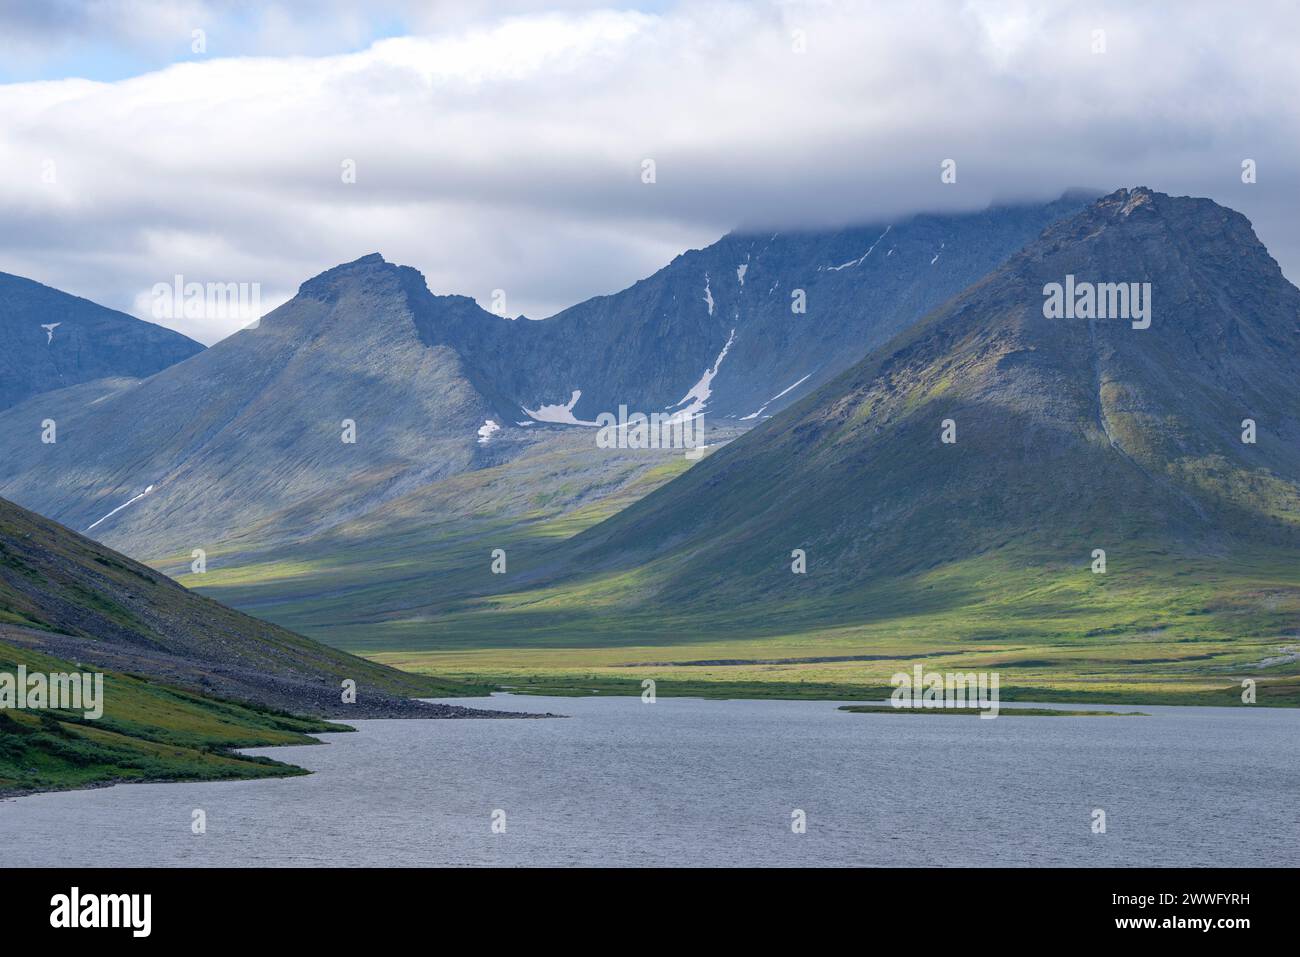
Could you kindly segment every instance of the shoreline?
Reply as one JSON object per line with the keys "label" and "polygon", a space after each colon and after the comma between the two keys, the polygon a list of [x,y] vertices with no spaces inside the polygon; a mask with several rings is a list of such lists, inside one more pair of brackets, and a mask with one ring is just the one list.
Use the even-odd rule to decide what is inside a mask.
{"label": "shoreline", "polygon": [[[1082,691],[1023,685],[1004,686],[1000,691],[1000,701],[1005,704],[1038,704],[1129,707],[1141,706],[1300,709],[1300,686],[1288,684],[1284,694],[1269,694],[1267,689],[1278,686],[1260,681],[1257,701],[1248,704],[1241,700],[1241,686],[1231,685],[1215,691],[1156,691],[1150,690]],[[721,681],[653,677],[657,697],[687,697],[724,700],[764,700],[862,702],[889,700],[895,689],[888,685],[872,685],[767,681]],[[579,675],[535,676],[474,674],[474,681],[493,686],[493,693],[506,693],[524,697],[638,697],[643,693],[642,678],[626,678],[602,675]],[[472,700],[483,696],[470,694],[462,696],[445,696],[435,699],[445,704],[454,700]],[[442,678],[471,677],[459,674],[439,673]]]}
{"label": "shoreline", "polygon": [[[189,784],[265,780],[273,778],[306,776],[316,772],[262,755],[246,755],[244,751],[287,747],[312,746],[330,744],[321,736],[356,732],[357,728],[341,724],[337,727],[306,733],[303,741],[240,745],[220,750],[223,757],[266,762],[266,774],[236,774],[207,777],[166,776],[109,778],[67,786],[34,787],[0,791],[0,803],[36,795],[91,790],[134,784]],[[894,713],[907,714],[931,712],[953,716],[980,716],[979,708],[896,708],[889,704],[889,695],[885,694],[868,702],[845,697],[833,698],[817,696],[794,697],[680,694],[657,692],[665,697],[769,703],[774,702],[823,702],[844,713],[889,714]],[[1135,702],[1108,702],[1001,700],[998,716],[1041,717],[1151,717],[1147,712],[1101,710],[1105,707],[1134,707]],[[563,718],[568,716],[551,712],[505,711],[448,704],[449,699],[417,699],[410,701],[430,705],[432,709],[451,708],[464,713],[457,715],[418,715],[406,713],[399,716],[350,719],[356,721],[396,720],[519,719]],[[499,690],[486,697],[511,696],[524,701],[529,698],[546,697],[639,698],[641,693],[603,694],[598,691],[558,695],[512,687]],[[1156,707],[1227,708],[1220,704],[1188,703],[1158,703]],[[335,722],[340,719],[324,717],[316,720]],[[1056,708],[1037,705],[1063,705]],[[1237,705],[1242,708],[1260,705]]]}
{"label": "shoreline", "polygon": [[[304,740],[244,744],[214,749],[207,753],[240,762],[239,771],[205,777],[161,775],[142,777],[108,777],[65,785],[54,784],[47,786],[0,788],[0,803],[33,795],[98,789],[131,784],[162,784],[217,783],[303,776],[315,773],[307,769],[262,755],[248,755],[240,752],[254,749],[324,745],[330,743],[319,736],[326,734],[355,733],[356,728],[339,722],[374,720],[436,721],[445,720],[494,720],[562,718],[566,716],[552,713],[501,711],[447,704],[443,701],[412,697],[409,702],[428,714],[415,710],[389,715],[370,715],[359,718],[307,715],[298,717],[338,726],[303,733]],[[255,765],[264,764],[267,773],[255,773]]]}

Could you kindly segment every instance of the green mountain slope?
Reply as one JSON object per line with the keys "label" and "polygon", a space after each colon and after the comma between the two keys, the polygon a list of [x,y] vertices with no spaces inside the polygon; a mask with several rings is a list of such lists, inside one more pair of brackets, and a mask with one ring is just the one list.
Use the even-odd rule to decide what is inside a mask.
{"label": "green mountain slope", "polygon": [[[349,730],[343,726],[196,695],[115,672],[104,675],[104,716],[88,721],[81,711],[0,710],[0,794],[66,788],[125,781],[234,779],[300,774],[300,769],[262,757],[249,757],[229,752],[234,748],[314,743],[308,732]],[[30,672],[71,673],[79,665],[0,641],[0,673],[15,674],[20,664]]]}
{"label": "green mountain slope", "polygon": [[[262,528],[252,526],[211,552],[205,573],[192,573],[188,554],[163,558],[153,563],[194,590],[332,645],[356,652],[403,646],[407,639],[442,632],[440,616],[446,605],[498,590],[503,577],[492,573],[492,550],[505,552],[508,579],[515,580],[513,569],[545,561],[559,543],[619,511],[694,465],[680,450],[598,450],[590,430],[537,430],[510,442],[512,448],[501,464],[462,473],[422,487],[321,534],[295,542],[266,545]],[[711,447],[722,445],[744,429],[714,428],[707,433]]]}
{"label": "green mountain slope", "polygon": [[[1300,300],[1242,216],[1206,200],[1175,198],[1142,189],[1115,193],[1051,228],[1007,264],[831,383],[621,513],[577,536],[489,598],[448,609],[438,637],[410,648],[529,645],[556,648],[745,643],[751,659],[773,657],[752,646],[771,638],[788,656],[865,655],[886,645],[903,653],[976,648],[1029,670],[1056,655],[1099,677],[1175,671],[1223,677],[1262,661],[1291,674],[1300,612],[1300,394],[1295,390]],[[1118,319],[1046,319],[1043,289],[1069,275],[1081,281],[1151,283],[1151,328]],[[745,657],[713,647],[714,654],[673,653],[658,659]],[[1242,443],[1242,420],[1255,420],[1259,441]],[[807,553],[807,574],[791,573],[794,549]],[[1091,572],[1094,549],[1106,551],[1107,572]],[[945,419],[956,423],[956,443],[940,441]]]}
{"label": "green mountain slope", "polygon": [[[320,717],[475,717],[486,713],[411,700],[415,697],[480,692],[487,690],[407,674],[317,643],[194,594],[158,572],[0,498],[0,673],[15,676],[19,666],[41,673],[104,672],[102,718],[87,718],[83,710],[61,711],[7,707],[0,712],[0,793],[132,780],[233,778],[302,773],[278,762],[232,754],[230,748],[311,742],[307,732],[348,730]],[[343,681],[355,681],[355,702],[342,701]]]}
{"label": "green mountain slope", "polygon": [[[1300,293],[1285,280],[1242,216],[1204,201],[1122,190],[1054,228],[997,272],[826,388],[661,492],[590,532],[578,544],[582,562],[627,564],[629,556],[675,556],[680,563],[663,581],[665,599],[757,598],[771,588],[830,594],[854,584],[895,577],[1011,547],[1066,565],[1087,565],[1093,548],[1111,548],[1122,563],[1126,543],[1152,541],[1188,554],[1223,553],[1239,545],[1295,547],[1300,526],[1300,395],[1294,388]],[[1042,288],[1069,275],[1098,282],[1150,282],[1155,314],[1149,330],[1118,319],[1046,319]],[[807,549],[818,572],[798,580],[778,561],[798,546]],[[1242,420],[1257,421],[1258,443],[1242,443]],[[956,423],[956,443],[941,442],[943,420]]]}
{"label": "green mountain slope", "polygon": [[[439,690],[425,680],[372,664],[194,594],[160,573],[13,504],[0,501],[0,639],[54,655],[155,676],[203,692],[316,715],[380,716],[410,710],[404,698]],[[340,703],[340,685],[345,678],[357,683],[358,703],[345,706]]]}

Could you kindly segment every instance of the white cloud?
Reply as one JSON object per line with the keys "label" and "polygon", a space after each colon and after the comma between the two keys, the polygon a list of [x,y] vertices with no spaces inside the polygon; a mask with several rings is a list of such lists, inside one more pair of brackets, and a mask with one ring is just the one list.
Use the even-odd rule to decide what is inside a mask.
{"label": "white cloud", "polygon": [[[310,274],[373,251],[423,270],[435,292],[470,294],[487,303],[493,289],[506,289],[510,310],[540,317],[587,296],[616,290],[734,225],[799,225],[886,218],[917,209],[982,206],[995,197],[1047,196],[1073,185],[1103,188],[1141,184],[1171,192],[1207,195],[1246,213],[1293,278],[1300,270],[1300,245],[1292,228],[1300,198],[1284,177],[1297,165],[1297,62],[1291,46],[1300,17],[1288,4],[1257,3],[1236,14],[1212,3],[936,3],[695,3],[657,14],[612,10],[548,13],[464,22],[435,15],[422,23],[437,33],[378,41],[357,54],[202,59],[109,84],[78,80],[0,85],[0,267],[139,314],[139,296],[178,273],[200,282],[260,282],[265,302],[290,295]],[[208,342],[235,326],[174,324]],[[1259,184],[1240,184],[1240,162],[1258,161]],[[957,159],[958,184],[940,184],[939,163]],[[657,183],[640,182],[644,158],[656,161]],[[1106,30],[1106,53],[1092,53],[1093,30]],[[342,183],[341,163],[356,162],[357,183]],[[290,32],[296,14],[288,6],[276,30]],[[793,51],[793,31],[806,35],[806,53]],[[320,27],[356,35],[360,26]],[[51,160],[57,181],[41,182]]]}

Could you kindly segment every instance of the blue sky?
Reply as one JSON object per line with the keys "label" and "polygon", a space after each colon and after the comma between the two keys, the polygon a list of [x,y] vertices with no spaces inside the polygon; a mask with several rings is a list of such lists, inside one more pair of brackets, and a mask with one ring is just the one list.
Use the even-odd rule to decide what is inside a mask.
{"label": "blue sky", "polygon": [[[195,26],[207,30],[210,47],[206,57],[192,53],[192,34],[178,32],[170,39],[159,37],[148,43],[117,35],[88,35],[78,30],[54,30],[30,46],[31,57],[0,59],[0,83],[21,82],[78,78],[109,82],[145,74],[178,62],[199,61],[215,54],[225,56],[266,55],[274,52],[256,37],[256,15],[246,10],[232,10],[217,16],[202,18]],[[360,51],[383,38],[407,35],[410,31],[399,16],[366,17],[366,29],[358,38],[336,39],[311,45],[308,50],[314,55]],[[286,42],[281,50],[288,55],[305,52]]]}
{"label": "blue sky", "polygon": [[[248,0],[200,0],[168,4],[158,0],[43,0],[35,5],[27,0],[0,0],[0,36],[10,38],[0,42],[0,84],[77,78],[111,82],[155,71],[174,63],[196,61],[215,56],[316,56],[363,51],[377,40],[421,34],[445,25],[481,22],[516,13],[591,8],[664,12],[674,4],[663,0],[637,2],[535,2],[510,0],[494,3],[385,0],[352,3],[345,0],[299,0],[259,3]],[[206,30],[208,53],[199,56],[192,52],[192,29]],[[165,6],[171,8],[165,17],[158,15]]]}

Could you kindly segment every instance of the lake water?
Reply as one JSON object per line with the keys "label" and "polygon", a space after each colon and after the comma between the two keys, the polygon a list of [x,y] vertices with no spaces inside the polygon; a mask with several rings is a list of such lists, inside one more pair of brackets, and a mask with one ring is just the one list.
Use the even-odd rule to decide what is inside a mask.
{"label": "lake water", "polygon": [[[323,745],[259,750],[317,773],[289,779],[199,784],[135,784],[88,791],[36,795],[0,803],[0,864],[90,866],[171,865],[1162,865],[1295,866],[1300,856],[1300,714],[1283,710],[1140,707],[1146,718],[1021,717],[999,717],[850,714],[830,702],[719,701],[673,698],[541,698],[497,695],[492,708],[569,714],[554,720],[357,721],[358,733],[325,735]],[[206,811],[207,834],[191,834],[191,812]],[[1106,834],[1092,833],[1093,809],[1106,812]],[[806,812],[806,834],[791,831],[793,810]],[[504,811],[505,832],[493,833],[493,812]]]}

